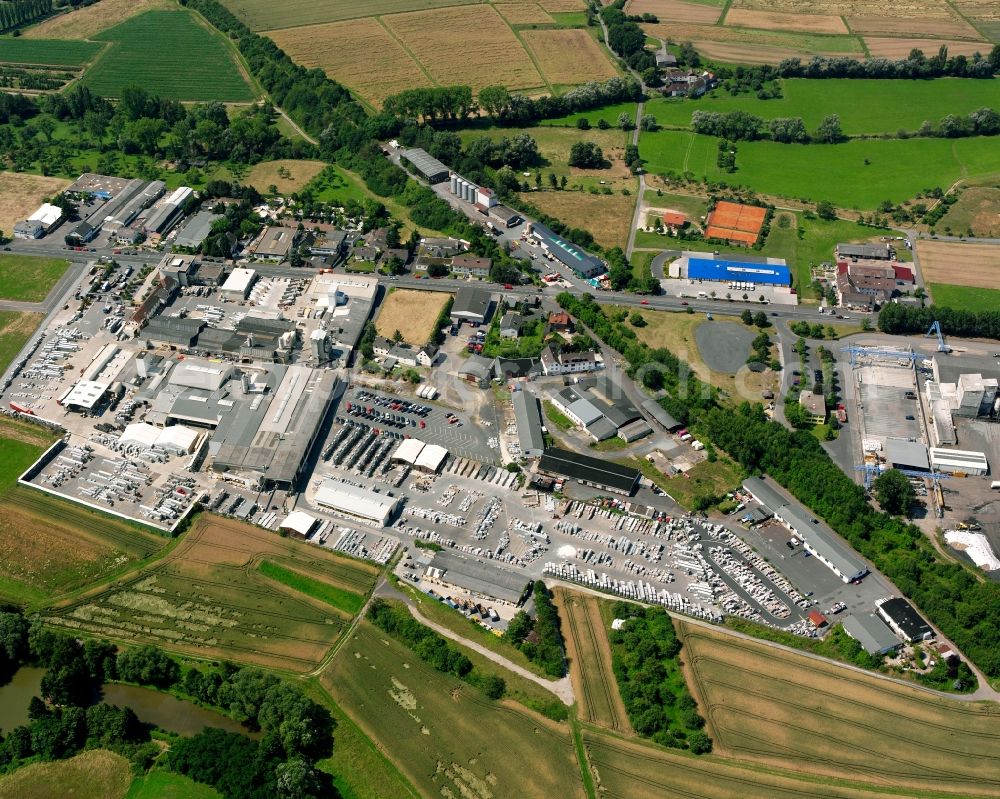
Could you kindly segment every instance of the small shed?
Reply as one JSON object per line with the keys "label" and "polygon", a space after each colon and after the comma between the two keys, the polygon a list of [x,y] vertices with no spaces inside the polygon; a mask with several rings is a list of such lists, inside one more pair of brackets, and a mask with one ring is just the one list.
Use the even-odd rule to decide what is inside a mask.
{"label": "small shed", "polygon": [[808,615],[808,620],[816,629],[820,629],[828,625],[828,621],[825,615],[813,609]]}

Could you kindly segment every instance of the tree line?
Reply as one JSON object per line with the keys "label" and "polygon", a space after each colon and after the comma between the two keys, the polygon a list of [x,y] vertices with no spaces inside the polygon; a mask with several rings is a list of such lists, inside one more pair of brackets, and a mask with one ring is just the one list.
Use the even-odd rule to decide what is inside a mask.
{"label": "tree line", "polygon": [[943,334],[963,337],[976,337],[1000,339],[1000,309],[977,311],[939,306],[919,307],[894,303],[886,303],[879,312],[877,327],[882,332],[892,334],[924,334],[928,332],[934,321],[939,321]]}
{"label": "tree line", "polygon": [[53,9],[53,0],[8,0],[0,3],[0,31],[6,31],[52,13]]}
{"label": "tree line", "polygon": [[553,602],[551,591],[539,580],[533,584],[532,592],[536,613],[534,620],[523,610],[515,614],[508,626],[506,636],[514,646],[521,650],[529,660],[540,666],[549,677],[562,678],[566,672],[565,642],[562,634],[558,612]]}
{"label": "tree line", "polygon": [[[937,53],[929,57],[915,47],[906,58],[895,60],[884,58],[873,58],[865,60],[844,56],[814,56],[804,64],[800,58],[787,58],[778,63],[776,70],[777,77],[835,78],[922,79],[944,77],[990,78],[1000,70],[1000,45],[994,45],[986,55],[977,53],[970,57],[963,55],[949,56],[947,45],[941,45]],[[758,68],[746,67],[749,72]]]}

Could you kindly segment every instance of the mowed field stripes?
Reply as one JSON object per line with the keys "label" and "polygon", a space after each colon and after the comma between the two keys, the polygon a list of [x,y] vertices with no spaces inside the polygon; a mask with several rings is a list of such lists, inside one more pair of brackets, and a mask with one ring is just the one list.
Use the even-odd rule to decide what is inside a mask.
{"label": "mowed field stripes", "polygon": [[836,664],[778,650],[765,644],[683,622],[679,627],[698,704],[705,709],[717,752],[835,777],[850,774],[872,784],[957,794],[1000,796],[1000,709],[996,704],[958,701],[854,671]]}

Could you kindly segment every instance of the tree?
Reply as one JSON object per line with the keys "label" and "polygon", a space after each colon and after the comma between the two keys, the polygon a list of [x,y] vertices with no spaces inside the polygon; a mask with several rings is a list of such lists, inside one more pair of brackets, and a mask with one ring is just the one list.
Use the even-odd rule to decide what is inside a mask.
{"label": "tree", "polygon": [[766,315],[763,311],[758,311],[754,316],[753,322],[756,327],[760,328],[764,328],[769,326],[769,321]]}
{"label": "tree", "polygon": [[548,175],[548,180],[549,184],[552,189],[556,189],[558,184],[558,180],[555,174],[550,172]]}
{"label": "tree", "polygon": [[915,492],[907,477],[897,469],[890,469],[877,477],[873,484],[873,489],[875,496],[883,510],[892,515],[901,515],[906,513],[915,498]]}
{"label": "tree", "polygon": [[117,664],[118,676],[120,680],[167,689],[179,679],[180,671],[178,664],[167,654],[155,646],[149,645],[125,651],[118,655]]}
{"label": "tree", "polygon": [[589,130],[591,126],[589,121],[586,117],[582,117],[577,120],[576,125],[578,129],[583,130]]}
{"label": "tree", "polygon": [[571,146],[568,164],[574,167],[589,169],[601,168],[607,166],[602,149],[596,143],[589,141],[577,141]]}
{"label": "tree", "polygon": [[821,201],[816,204],[816,214],[821,219],[828,220],[832,220],[836,219],[836,210],[832,203],[825,201]]}
{"label": "tree", "polygon": [[750,310],[746,309],[741,312],[741,321],[748,326],[753,324],[753,315]]}
{"label": "tree", "polygon": [[626,112],[623,112],[619,114],[617,122],[619,127],[623,130],[629,130],[633,129],[634,125],[631,115]]}
{"label": "tree", "polygon": [[400,330],[396,328],[392,335],[392,339],[395,343],[399,343],[403,341],[403,336]]}
{"label": "tree", "polygon": [[641,117],[640,126],[643,131],[649,132],[656,131],[659,127],[656,117],[650,114],[645,114]]}
{"label": "tree", "polygon": [[630,322],[633,327],[645,327],[647,323],[642,314],[637,311],[633,312],[630,318]]}
{"label": "tree", "polygon": [[824,117],[817,128],[815,135],[816,140],[823,143],[836,143],[844,140],[845,137],[842,128],[839,114],[831,114]]}

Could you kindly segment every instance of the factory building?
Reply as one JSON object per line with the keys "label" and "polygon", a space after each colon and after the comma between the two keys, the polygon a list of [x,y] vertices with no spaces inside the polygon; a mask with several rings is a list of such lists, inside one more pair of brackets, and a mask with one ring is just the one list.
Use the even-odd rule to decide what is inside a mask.
{"label": "factory building", "polygon": [[743,261],[731,261],[714,258],[695,258],[687,257],[686,277],[691,280],[791,287],[791,273],[783,261],[779,263],[762,263]]}
{"label": "factory building", "polygon": [[926,471],[930,468],[926,448],[921,442],[894,437],[888,437],[885,443],[885,451],[886,461],[891,467],[919,471]]}
{"label": "factory building", "polygon": [[544,225],[537,223],[533,223],[527,226],[527,233],[545,252],[549,254],[580,277],[585,278],[593,278],[606,272],[607,268],[603,261],[563,238]]}
{"label": "factory building", "polygon": [[540,407],[537,397],[528,390],[515,391],[512,397],[512,404],[521,456],[527,458],[537,458],[543,454],[545,447],[545,441]]}
{"label": "factory building", "polygon": [[43,203],[27,220],[16,223],[14,230],[14,238],[27,239],[35,239],[40,238],[50,232],[62,219],[62,209],[58,206],[47,203]]}
{"label": "factory building", "polygon": [[805,548],[846,583],[862,577],[870,571],[862,559],[824,523],[815,518],[809,510],[784,493],[771,480],[754,477],[744,481],[743,488],[760,504],[802,541]]}
{"label": "factory building", "polygon": [[153,210],[143,223],[143,231],[150,235],[165,235],[181,217],[184,205],[193,195],[192,189],[187,187],[180,187],[173,192],[158,205]]}
{"label": "factory building", "polygon": [[989,471],[989,464],[984,452],[953,450],[936,447],[929,450],[931,467],[936,471],[948,474],[961,474],[971,476],[986,476]]}
{"label": "factory building", "polygon": [[480,325],[486,322],[490,315],[490,311],[493,305],[491,295],[483,289],[467,287],[462,287],[457,292],[449,315],[453,323],[469,322],[475,325]]}
{"label": "factory building", "polygon": [[880,617],[871,613],[857,613],[847,618],[842,624],[844,632],[859,643],[868,654],[875,656],[887,654],[899,648],[900,642],[894,633]]}
{"label": "factory building", "polygon": [[614,493],[629,496],[637,489],[641,474],[635,469],[604,460],[552,447],[545,450],[538,464],[538,471],[549,476],[564,478]]}
{"label": "factory building", "polygon": [[432,156],[424,150],[419,148],[414,148],[401,151],[401,158],[410,163],[425,180],[432,184],[441,183],[449,178],[449,169],[440,161]]}
{"label": "factory building", "polygon": [[934,637],[934,631],[926,621],[921,617],[907,600],[901,597],[894,597],[877,601],[876,608],[879,615],[889,626],[894,632],[908,642],[926,640]]}
{"label": "factory building", "polygon": [[374,526],[386,526],[400,506],[400,499],[380,492],[336,480],[331,478],[322,483],[316,493],[315,502],[320,507],[346,517],[364,522]]}
{"label": "factory building", "polygon": [[251,289],[257,277],[256,271],[252,269],[240,268],[236,268],[230,274],[220,289],[221,294],[226,298],[235,301],[241,301],[246,299],[249,295]]}
{"label": "factory building", "polygon": [[216,214],[210,211],[202,210],[190,217],[178,231],[173,242],[173,247],[189,250],[198,250],[211,232],[212,225],[218,220],[224,217],[220,214]]}

